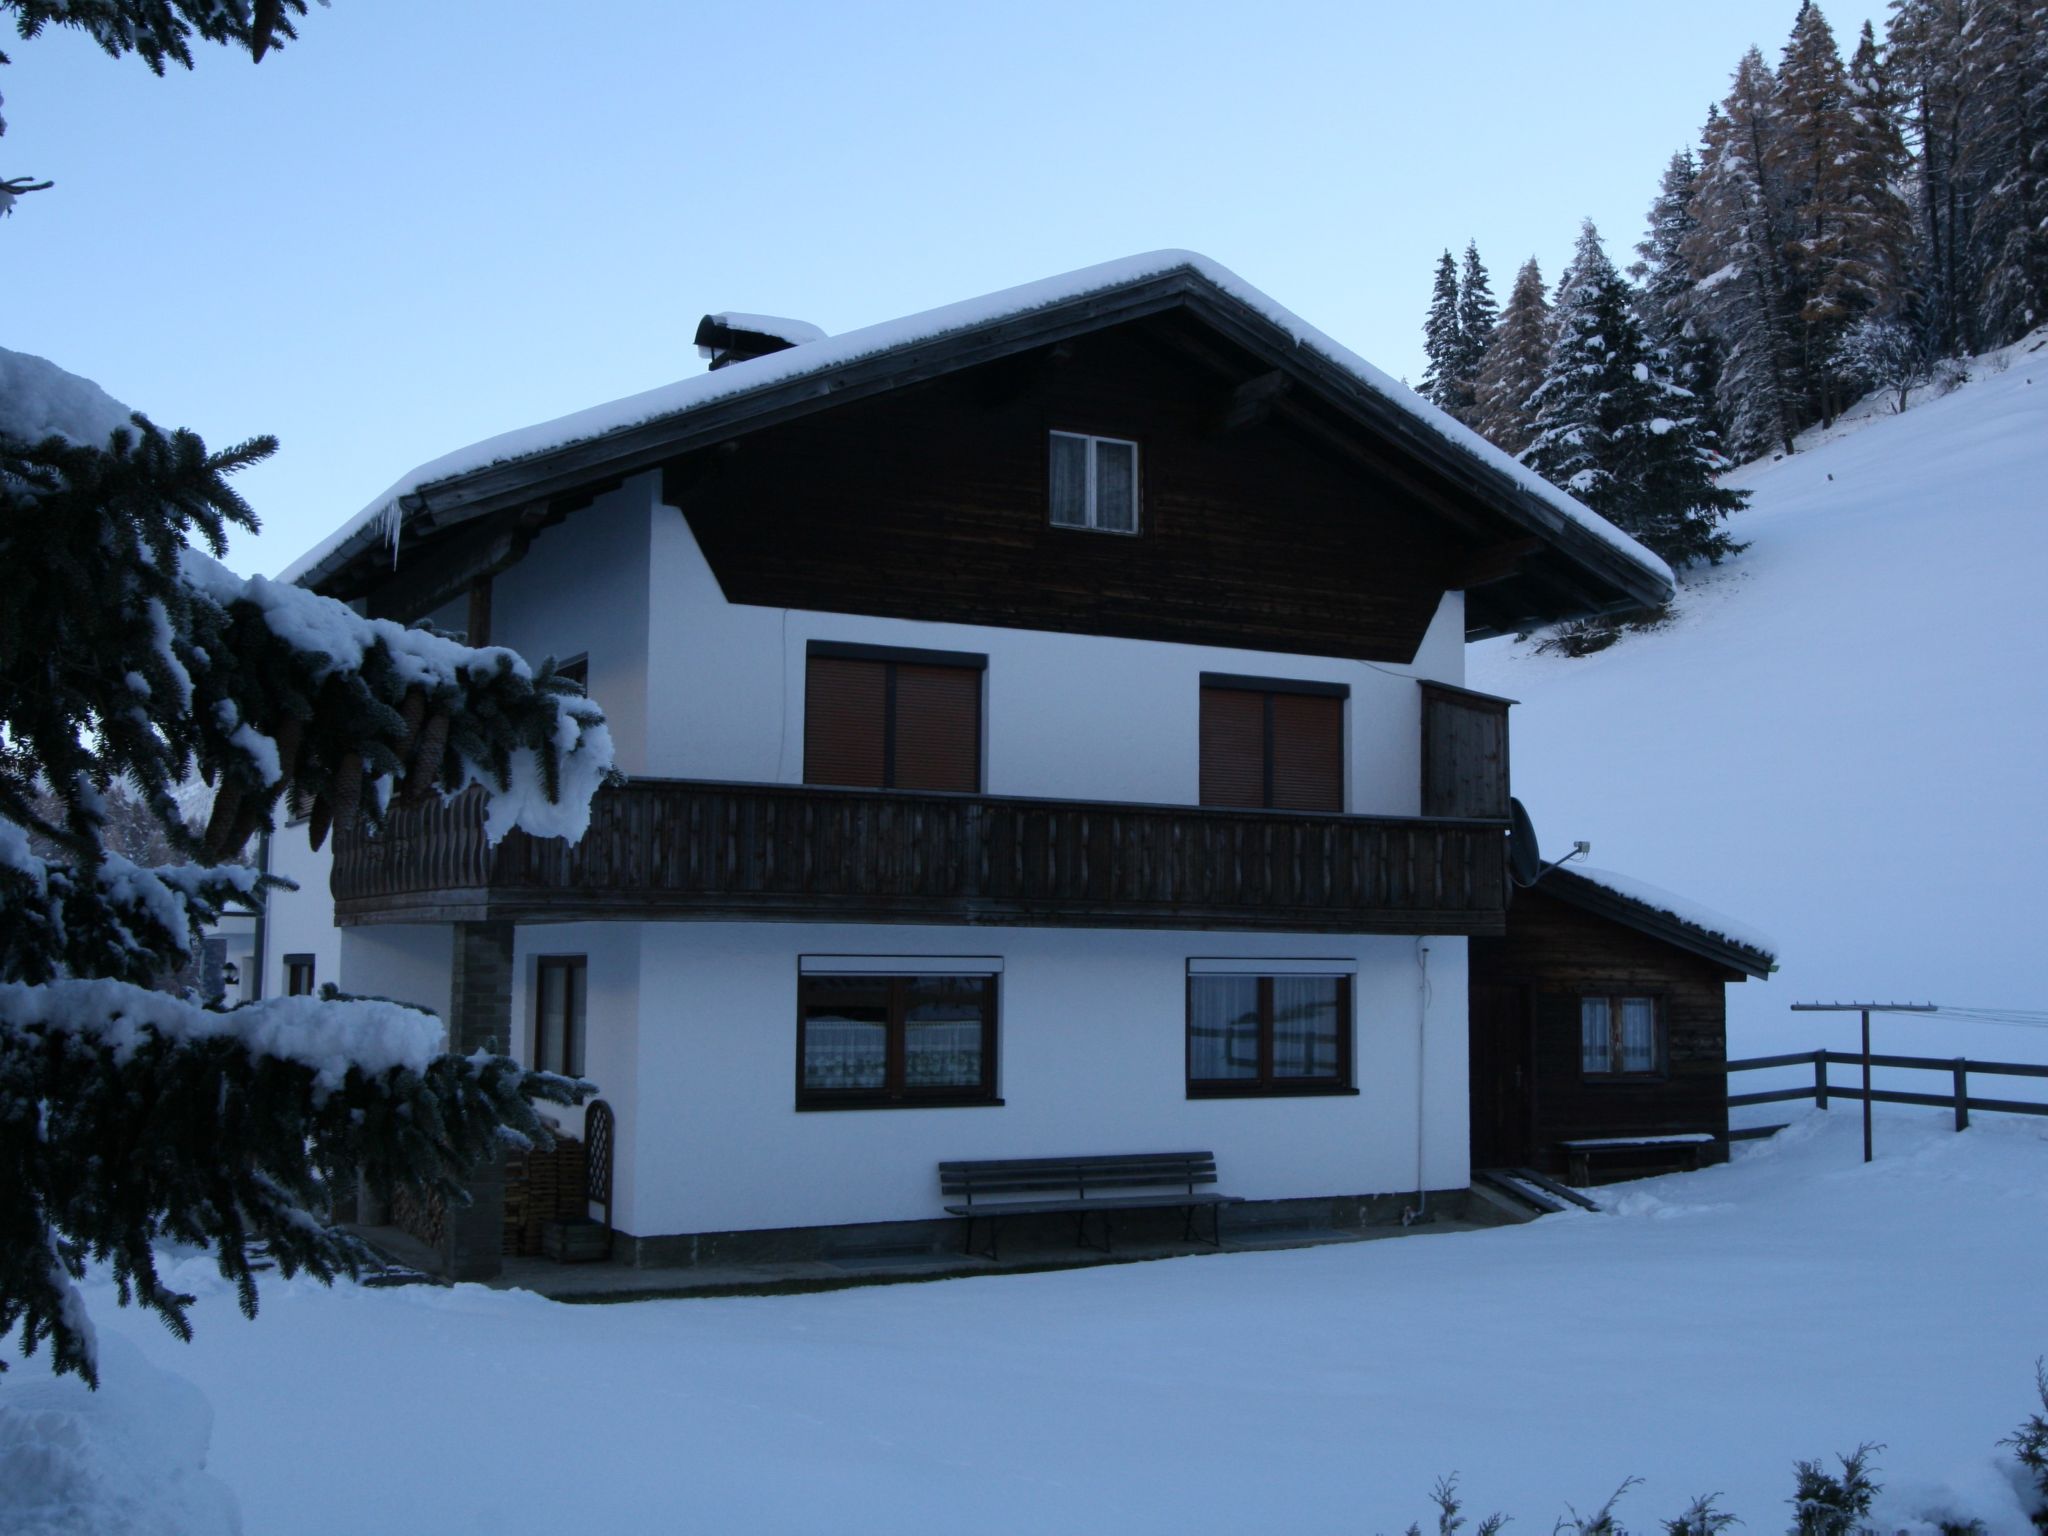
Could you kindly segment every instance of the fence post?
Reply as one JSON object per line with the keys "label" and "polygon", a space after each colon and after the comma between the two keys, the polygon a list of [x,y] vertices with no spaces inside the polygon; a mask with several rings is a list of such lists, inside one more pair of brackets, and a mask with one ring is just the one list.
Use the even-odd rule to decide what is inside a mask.
{"label": "fence post", "polygon": [[1967,1129],[1969,1124],[1967,1086],[1967,1061],[1963,1058],[1956,1058],[1953,1065],[1953,1092],[1955,1123],[1955,1131],[1961,1132]]}
{"label": "fence post", "polygon": [[1824,1049],[1814,1051],[1815,1090],[1814,1096],[1817,1107],[1824,1110],[1829,1107],[1828,1084],[1826,1069],[1826,1054]]}

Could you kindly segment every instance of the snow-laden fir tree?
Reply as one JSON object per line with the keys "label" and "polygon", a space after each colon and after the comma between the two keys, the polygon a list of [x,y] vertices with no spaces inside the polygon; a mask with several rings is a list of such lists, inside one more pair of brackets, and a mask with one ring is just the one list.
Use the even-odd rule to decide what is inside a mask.
{"label": "snow-laden fir tree", "polygon": [[1628,269],[1635,286],[1636,313],[1651,346],[1662,353],[1671,379],[1694,395],[1704,420],[1718,435],[1719,425],[1716,398],[1719,370],[1717,346],[1694,311],[1694,279],[1685,249],[1699,226],[1691,208],[1698,180],[1697,160],[1690,150],[1679,151],[1670,158],[1649,211],[1645,237],[1635,248],[1639,259]]}
{"label": "snow-laden fir tree", "polygon": [[1498,320],[1498,307],[1490,287],[1490,276],[1477,250],[1476,241],[1471,241],[1464,254],[1458,287],[1458,315],[1459,333],[1456,370],[1456,384],[1459,403],[1458,418],[1468,426],[1476,425],[1478,416],[1477,397],[1478,381]]}
{"label": "snow-laden fir tree", "polygon": [[1800,374],[1807,392],[1799,416],[1828,423],[1845,403],[1831,358],[1842,336],[1861,314],[1889,311],[1896,302],[1896,254],[1886,247],[1895,227],[1890,219],[1882,160],[1864,141],[1851,82],[1828,23],[1813,0],[1803,0],[1776,76],[1773,126],[1764,152],[1768,183],[1783,209],[1786,306],[1794,319]]}
{"label": "snow-laden fir tree", "polygon": [[[502,649],[472,649],[430,632],[359,617],[343,604],[219,565],[229,529],[257,526],[228,477],[273,450],[261,437],[216,453],[189,432],[164,432],[44,360],[0,352],[0,564],[10,580],[0,611],[0,1169],[0,1334],[50,1346],[55,1369],[95,1377],[91,1337],[74,1284],[88,1261],[107,1263],[122,1292],[185,1336],[187,1301],[159,1281],[154,1248],[162,1242],[205,1243],[254,1315],[250,1245],[264,1244],[281,1269],[330,1278],[354,1265],[352,1241],[323,1224],[328,1192],[355,1182],[461,1199],[464,1171],[513,1142],[545,1139],[531,1101],[573,1102],[585,1089],[497,1057],[444,1055],[439,1020],[401,1004],[282,996],[219,1012],[149,986],[192,954],[201,926],[262,894],[256,871],[224,860],[272,823],[287,793],[312,806],[314,829],[379,820],[388,805],[479,786],[491,798],[490,831],[580,836],[592,794],[613,772],[602,711],[565,683]],[[179,861],[142,866],[108,846],[109,792],[118,781],[137,790]],[[173,788],[196,772],[216,789],[209,824],[197,834],[184,824]]]}
{"label": "snow-laden fir tree", "polygon": [[1457,263],[1448,248],[1442,254],[1435,273],[1431,301],[1424,325],[1424,342],[1427,365],[1419,391],[1423,397],[1455,417],[1460,414],[1459,372],[1462,354]]}
{"label": "snow-laden fir tree", "polygon": [[[332,825],[377,824],[389,804],[476,787],[488,797],[487,833],[580,837],[594,791],[614,773],[603,713],[571,686],[504,649],[469,648],[433,633],[360,617],[342,604],[219,565],[228,530],[257,526],[228,477],[274,450],[266,437],[215,453],[188,431],[165,432],[46,360],[0,351],[0,817],[0,1334],[97,1384],[92,1331],[75,1284],[89,1261],[106,1265],[124,1301],[149,1307],[182,1338],[190,1299],[165,1287],[155,1266],[158,1243],[206,1244],[251,1316],[257,1304],[250,1249],[262,1244],[281,1271],[330,1278],[354,1267],[357,1246],[325,1223],[329,1192],[354,1186],[463,1200],[466,1171],[513,1145],[546,1140],[533,1101],[575,1102],[589,1086],[524,1070],[505,1056],[445,1054],[439,1020],[400,1003],[293,996],[218,1011],[150,987],[192,954],[200,930],[231,906],[261,900],[265,879],[228,858],[273,822],[286,795],[310,806],[315,840]],[[192,35],[262,55],[289,37],[304,0],[0,0],[24,39],[51,25],[82,29],[112,55],[189,65]],[[137,793],[176,859],[141,863],[110,846],[116,784]],[[187,827],[174,789],[196,773],[215,790],[204,830]]]}
{"label": "snow-laden fir tree", "polygon": [[1791,453],[1804,391],[1789,343],[1790,321],[1783,254],[1782,201],[1769,171],[1776,120],[1776,83],[1758,50],[1750,49],[1741,60],[1725,103],[1709,112],[1691,212],[1697,225],[1682,245],[1695,277],[1693,307],[1720,350],[1719,403],[1730,450],[1737,458],[1752,457],[1774,446]]}
{"label": "snow-laden fir tree", "polygon": [[2011,341],[2048,319],[2048,7],[2037,0],[1972,0],[1961,44],[1957,173],[1968,214],[1970,290],[1966,297],[1975,313],[1977,335],[1987,345]]}
{"label": "snow-laden fir tree", "polygon": [[1721,525],[1729,513],[1742,508],[1746,496],[1715,484],[1714,475],[1723,466],[1691,395],[1667,376],[1635,318],[1630,288],[1607,256],[1597,231],[1589,219],[1559,287],[1555,335],[1545,378],[1535,394],[1535,436],[1521,458],[1539,472],[1677,566],[1718,561],[1739,548]]}
{"label": "snow-laden fir tree", "polygon": [[1972,288],[1963,103],[1962,36],[1969,16],[1966,0],[1894,0],[1886,30],[1888,59],[1907,104],[1906,128],[1916,155],[1919,225],[1917,240],[1925,317],[1936,353],[1951,356],[1977,349],[1975,314],[1967,296]]}
{"label": "snow-laden fir tree", "polygon": [[1551,309],[1547,292],[1536,258],[1532,257],[1518,271],[1507,305],[1498,320],[1476,383],[1476,431],[1506,452],[1518,455],[1530,444],[1534,414],[1530,401],[1543,381],[1552,341]]}

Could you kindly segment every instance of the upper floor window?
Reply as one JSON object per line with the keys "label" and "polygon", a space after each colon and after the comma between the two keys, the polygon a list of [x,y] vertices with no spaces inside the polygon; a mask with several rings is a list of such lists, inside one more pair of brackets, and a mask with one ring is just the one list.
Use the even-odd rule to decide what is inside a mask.
{"label": "upper floor window", "polygon": [[1138,532],[1138,445],[1134,441],[1056,431],[1051,434],[1050,465],[1050,518],[1054,526],[1131,534]]}
{"label": "upper floor window", "polygon": [[812,642],[808,651],[805,708],[804,781],[809,784],[976,793],[981,787],[981,687],[986,658],[963,654]]}
{"label": "upper floor window", "polygon": [[1582,1074],[1587,1077],[1654,1076],[1663,1070],[1665,1051],[1663,1020],[1657,997],[1649,996],[1609,995],[1581,997]]}
{"label": "upper floor window", "polygon": [[587,653],[574,656],[558,664],[556,668],[556,675],[565,682],[569,683],[579,692],[588,695],[589,662]]}
{"label": "upper floor window", "polygon": [[1344,809],[1343,713],[1348,690],[1342,685],[1204,674],[1202,678],[1200,729],[1200,803],[1205,806],[1331,811]]}

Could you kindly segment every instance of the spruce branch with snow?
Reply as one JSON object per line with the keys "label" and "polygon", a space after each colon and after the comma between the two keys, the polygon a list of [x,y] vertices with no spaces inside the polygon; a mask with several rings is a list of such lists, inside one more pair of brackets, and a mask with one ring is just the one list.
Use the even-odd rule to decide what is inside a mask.
{"label": "spruce branch with snow", "polygon": [[[146,987],[189,957],[199,928],[231,906],[261,899],[262,879],[228,860],[292,798],[311,807],[315,838],[334,825],[376,824],[390,804],[479,786],[490,801],[486,832],[580,837],[594,791],[615,776],[603,712],[545,666],[377,619],[293,586],[235,575],[186,540],[223,552],[229,530],[257,526],[227,477],[272,450],[266,438],[214,453],[190,432],[164,432],[46,361],[0,352],[0,562],[12,584],[0,614],[0,1161],[13,1175],[0,1199],[0,1332],[50,1344],[56,1369],[94,1377],[91,1337],[72,1286],[90,1260],[109,1263],[124,1293],[184,1334],[183,1301],[158,1284],[151,1245],[166,1240],[206,1243],[253,1312],[247,1245],[265,1242],[282,1267],[329,1278],[354,1266],[351,1241],[323,1226],[324,1192],[362,1173],[373,1186],[460,1196],[463,1171],[502,1144],[545,1139],[533,1101],[573,1102],[586,1089],[492,1056],[443,1056],[439,1021],[397,1003],[276,998],[216,1013]],[[109,793],[131,785],[180,861],[144,866],[108,847]],[[195,834],[173,791],[195,773],[215,790],[210,821]]]}

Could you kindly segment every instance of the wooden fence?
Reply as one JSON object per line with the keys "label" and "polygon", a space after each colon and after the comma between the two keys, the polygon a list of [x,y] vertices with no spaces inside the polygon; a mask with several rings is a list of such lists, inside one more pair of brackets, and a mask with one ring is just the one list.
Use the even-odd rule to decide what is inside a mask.
{"label": "wooden fence", "polygon": [[[1975,1061],[1967,1059],[1873,1054],[1867,1059],[1869,1067],[1934,1072],[1951,1079],[1948,1093],[1870,1087],[1870,1101],[1953,1108],[1956,1130],[1967,1129],[1971,1110],[2048,1116],[2048,1102],[1971,1097],[1968,1084],[1969,1074],[2048,1079],[2048,1065]],[[1813,1079],[1796,1087],[1728,1095],[1729,1108],[1810,1099],[1820,1108],[1828,1108],[1831,1099],[1864,1100],[1864,1087],[1830,1082],[1827,1069],[1831,1065],[1863,1066],[1866,1060],[1860,1053],[1820,1050],[1728,1061],[1728,1073],[1810,1065]],[[1778,1127],[1760,1127],[1731,1132],[1731,1140],[1766,1135]]]}

